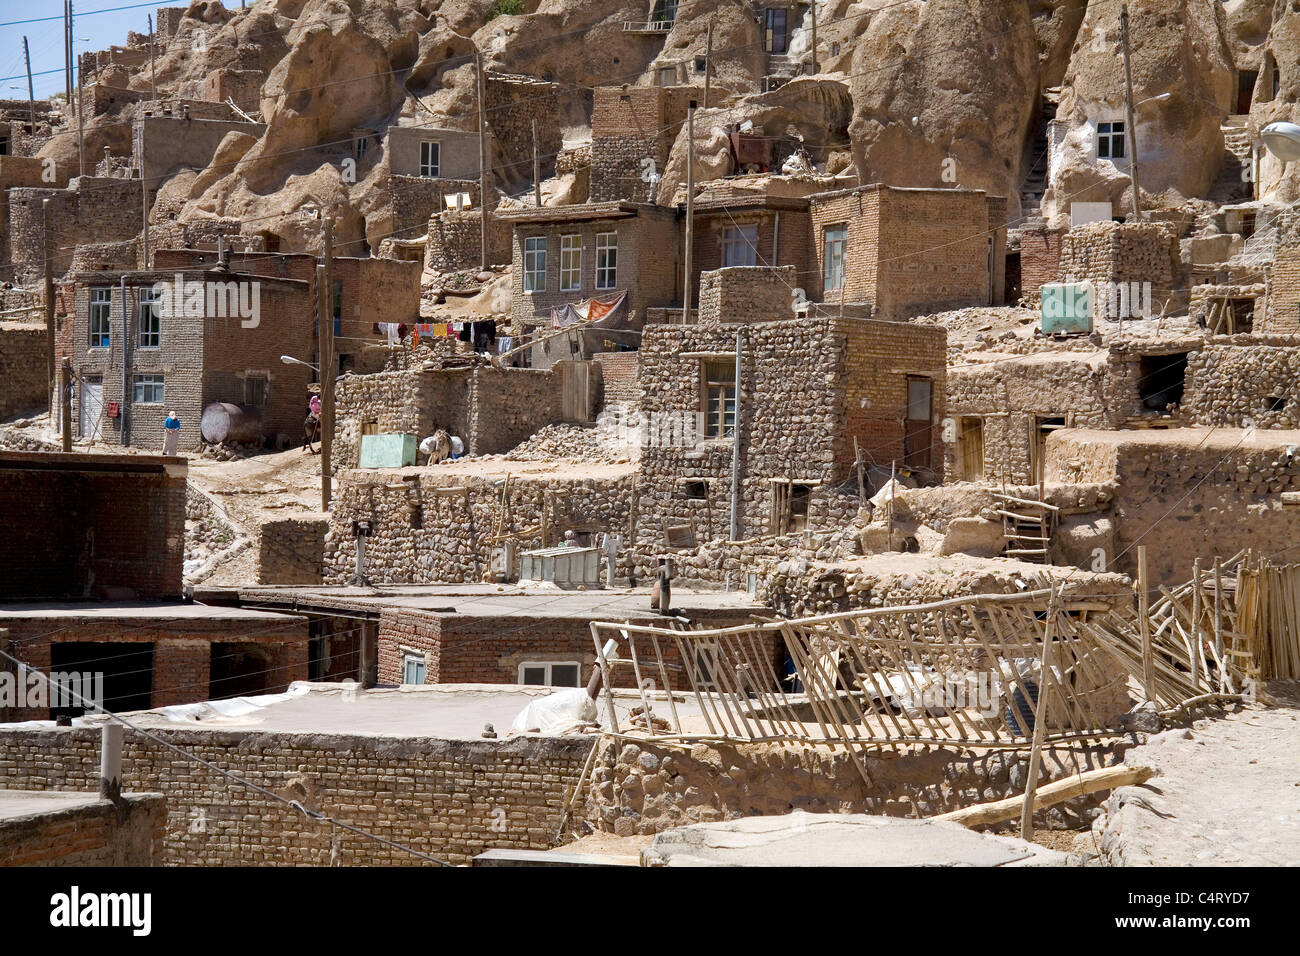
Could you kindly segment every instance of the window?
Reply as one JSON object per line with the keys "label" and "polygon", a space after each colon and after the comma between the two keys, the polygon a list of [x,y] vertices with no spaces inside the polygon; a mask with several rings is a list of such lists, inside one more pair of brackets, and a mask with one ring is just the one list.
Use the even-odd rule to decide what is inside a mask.
{"label": "window", "polygon": [[575,291],[581,289],[581,261],[582,257],[581,240],[580,235],[565,235],[561,237],[560,286],[560,291]]}
{"label": "window", "polygon": [[813,486],[777,479],[772,484],[770,511],[770,532],[777,535],[806,530],[808,524],[809,506]]}
{"label": "window", "polygon": [[159,293],[153,287],[141,287],[139,294],[138,321],[138,348],[159,348],[161,344],[161,319],[159,311]]}
{"label": "window", "polygon": [[676,66],[668,66],[656,68],[656,84],[662,87],[675,86],[677,79],[677,70]]}
{"label": "window", "polygon": [[827,226],[824,232],[824,271],[823,279],[825,291],[838,290],[844,286],[845,278],[845,259],[847,243],[847,225]]}
{"label": "window", "polygon": [[1098,123],[1098,159],[1121,159],[1125,157],[1125,124],[1121,122]]}
{"label": "window", "polygon": [[355,158],[359,161],[364,157],[368,143],[366,136],[362,136],[356,140],[355,149]]}
{"label": "window", "polygon": [[1139,361],[1139,397],[1145,409],[1163,413],[1172,405],[1182,404],[1189,353],[1174,353],[1161,355],[1142,355]]}
{"label": "window", "polygon": [[108,348],[110,344],[110,321],[112,288],[92,288],[90,292],[89,307],[89,346],[93,348]]}
{"label": "window", "polygon": [[616,233],[601,233],[596,235],[596,276],[595,285],[597,289],[615,289],[617,278],[617,264],[618,246]]}
{"label": "window", "polygon": [[420,145],[420,161],[419,176],[424,177],[440,177],[440,143],[433,141],[422,141]]}
{"label": "window", "polygon": [[162,374],[136,374],[133,380],[133,402],[137,404],[160,404],[164,402],[164,380]]}
{"label": "window", "polygon": [[529,292],[538,292],[545,291],[546,285],[546,263],[547,241],[545,237],[533,237],[525,239],[524,250],[524,291]]}
{"label": "window", "polygon": [[706,438],[725,438],[734,435],[736,399],[735,364],[729,361],[707,361],[703,367],[704,389],[703,401],[705,421],[704,434]]}
{"label": "window", "polygon": [[264,375],[249,375],[244,380],[244,404],[250,406],[258,408],[265,408],[267,404],[268,384],[268,378]]}
{"label": "window", "polygon": [[518,683],[525,685],[545,686],[579,687],[580,664],[574,661],[548,662],[527,661],[520,664],[518,670]]}
{"label": "window", "polygon": [[933,383],[929,378],[908,376],[907,381],[907,415],[904,425],[904,442],[905,464],[915,468],[930,468],[932,464],[931,454],[933,405]]}
{"label": "window", "polygon": [[751,267],[756,266],[757,225],[730,227],[725,230],[723,236],[722,263],[723,267]]}
{"label": "window", "polygon": [[403,684],[412,685],[421,685],[425,683],[426,671],[426,660],[425,655],[417,653],[403,653]]}

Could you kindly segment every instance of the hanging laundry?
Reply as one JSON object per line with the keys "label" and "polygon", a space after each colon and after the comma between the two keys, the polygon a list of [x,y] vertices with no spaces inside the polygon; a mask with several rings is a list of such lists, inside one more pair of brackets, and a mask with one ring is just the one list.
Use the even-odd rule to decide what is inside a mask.
{"label": "hanging laundry", "polygon": [[497,339],[498,354],[503,354],[509,351],[513,346],[513,336],[502,336]]}

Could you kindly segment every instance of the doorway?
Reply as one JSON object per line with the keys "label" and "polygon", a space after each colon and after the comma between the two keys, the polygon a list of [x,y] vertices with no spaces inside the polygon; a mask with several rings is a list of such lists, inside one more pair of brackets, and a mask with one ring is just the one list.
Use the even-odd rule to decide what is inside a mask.
{"label": "doorway", "polygon": [[1236,114],[1242,115],[1250,113],[1254,89],[1258,78],[1258,71],[1238,71],[1238,82]]}
{"label": "doorway", "polygon": [[[154,643],[132,641],[102,642],[53,642],[50,647],[50,669],[52,673],[67,675],[76,674],[92,680],[81,680],[81,696],[87,696],[86,687],[102,676],[103,700],[97,702],[105,709],[111,711],[127,711],[149,709],[152,705]],[[72,699],[50,707],[51,720],[60,716],[80,716],[88,709]]]}
{"label": "doorway", "polygon": [[933,383],[931,379],[917,376],[907,376],[907,393],[908,397],[904,436],[904,460],[906,465],[912,468],[927,469],[932,467],[931,447],[932,443],[933,393]]}
{"label": "doorway", "polygon": [[84,379],[81,385],[79,407],[80,411],[79,434],[81,438],[99,440],[102,436],[103,396],[103,384],[102,377],[97,376]]}
{"label": "doorway", "polygon": [[1044,479],[1045,473],[1046,447],[1048,438],[1054,431],[1067,427],[1067,421],[1065,417],[1057,416],[1036,417],[1033,437],[1031,461],[1032,479],[1033,483],[1041,483]]}
{"label": "doorway", "polygon": [[786,54],[788,45],[787,22],[787,9],[766,9],[765,20],[765,37],[768,52],[774,54]]}

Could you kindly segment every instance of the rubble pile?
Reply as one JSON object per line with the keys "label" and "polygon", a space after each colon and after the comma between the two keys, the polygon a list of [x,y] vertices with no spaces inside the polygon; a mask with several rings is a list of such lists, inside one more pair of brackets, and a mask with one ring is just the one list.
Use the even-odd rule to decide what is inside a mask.
{"label": "rubble pile", "polygon": [[546,425],[513,449],[502,455],[484,457],[501,458],[520,461],[577,461],[602,464],[618,464],[635,460],[635,446],[618,444],[598,429],[566,424]]}

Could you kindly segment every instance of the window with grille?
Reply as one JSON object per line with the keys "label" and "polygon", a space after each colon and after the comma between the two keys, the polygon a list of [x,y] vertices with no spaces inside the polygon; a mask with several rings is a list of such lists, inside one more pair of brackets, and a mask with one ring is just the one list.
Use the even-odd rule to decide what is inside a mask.
{"label": "window with grille", "polygon": [[136,374],[133,380],[133,403],[138,404],[161,404],[164,400],[164,380],[162,374]]}
{"label": "window with grille", "polygon": [[110,346],[110,321],[112,288],[92,288],[90,292],[88,317],[89,333],[89,346],[93,348],[106,348]]}
{"label": "window with grille", "polygon": [[723,234],[722,267],[752,267],[756,265],[757,225],[727,228]]}
{"label": "window with grille", "polygon": [[538,292],[545,291],[546,285],[546,261],[547,241],[545,237],[533,237],[525,239],[524,252],[524,291],[529,292]]}
{"label": "window with grille", "polygon": [[244,380],[244,405],[260,408],[266,408],[268,392],[268,381],[265,375],[249,375]]}
{"label": "window with grille", "polygon": [[704,434],[706,438],[725,438],[734,436],[736,403],[735,363],[730,361],[708,361],[703,364],[704,385],[703,392]]}
{"label": "window with grille", "polygon": [[597,289],[607,290],[615,288],[617,279],[617,258],[618,254],[617,233],[597,233],[596,240],[596,268],[595,285]]}
{"label": "window with grille", "polygon": [[435,178],[440,176],[440,144],[435,141],[422,141],[420,145],[420,176]]}
{"label": "window with grille", "polygon": [[161,321],[158,291],[150,287],[142,287],[139,294],[138,323],[138,348],[158,348],[161,344]]}
{"label": "window with grille", "polygon": [[824,233],[824,289],[828,291],[840,289],[844,285],[845,273],[845,260],[847,244],[847,225],[827,226]]}
{"label": "window with grille", "polygon": [[566,235],[561,237],[560,291],[578,291],[581,287],[581,263],[582,255],[580,235]]}
{"label": "window with grille", "polygon": [[1105,159],[1120,159],[1125,157],[1125,124],[1121,122],[1098,123],[1098,158]]}

